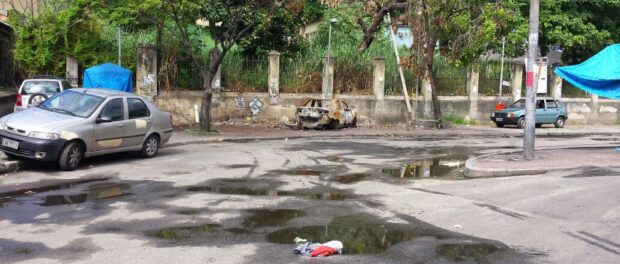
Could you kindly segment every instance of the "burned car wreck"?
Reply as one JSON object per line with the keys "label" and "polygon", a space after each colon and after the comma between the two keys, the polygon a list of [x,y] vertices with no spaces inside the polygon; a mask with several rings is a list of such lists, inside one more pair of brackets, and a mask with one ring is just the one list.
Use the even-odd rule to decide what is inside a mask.
{"label": "burned car wreck", "polygon": [[357,123],[357,112],[350,107],[343,101],[339,99],[332,99],[328,100],[309,98],[304,101],[297,109],[296,115],[297,121],[297,128],[302,129],[306,128],[311,129],[322,129],[326,128],[333,129],[348,127],[355,127]]}

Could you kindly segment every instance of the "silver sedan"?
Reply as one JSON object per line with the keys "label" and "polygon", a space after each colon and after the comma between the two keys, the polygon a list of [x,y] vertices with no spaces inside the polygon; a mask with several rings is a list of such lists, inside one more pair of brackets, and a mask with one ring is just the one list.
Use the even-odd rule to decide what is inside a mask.
{"label": "silver sedan", "polygon": [[170,113],[158,110],[152,103],[142,97],[129,93],[103,89],[71,89],[55,95],[38,106],[0,118],[0,150],[10,157],[26,158],[43,161],[57,162],[61,170],[75,170],[83,158],[99,155],[127,151],[139,151],[142,156],[148,158],[155,156],[160,146],[168,141],[172,133],[172,119]]}

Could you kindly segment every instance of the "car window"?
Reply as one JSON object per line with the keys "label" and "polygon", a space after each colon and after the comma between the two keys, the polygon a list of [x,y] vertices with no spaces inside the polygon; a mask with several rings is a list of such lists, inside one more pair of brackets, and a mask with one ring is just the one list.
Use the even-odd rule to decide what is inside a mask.
{"label": "car window", "polygon": [[113,121],[119,121],[124,119],[124,112],[123,99],[121,98],[117,98],[115,99],[111,99],[104,107],[101,111],[99,115],[99,117],[110,117],[112,122]]}
{"label": "car window", "polygon": [[61,91],[60,89],[59,82],[57,81],[37,81],[31,80],[29,81],[25,81],[23,84],[21,92],[22,95],[26,95],[38,93],[49,94],[53,94],[57,93]]}
{"label": "car window", "polygon": [[71,89],[72,87],[71,85],[68,81],[64,80],[66,81],[62,81],[63,89]]}
{"label": "car window", "polygon": [[516,108],[524,108],[525,106],[525,101],[524,99],[520,99],[518,100],[511,105],[511,107]]}
{"label": "car window", "polygon": [[145,103],[141,100],[137,98],[128,98],[127,101],[128,107],[129,119],[139,118],[143,117],[147,117],[150,115],[149,110]]}
{"label": "car window", "polygon": [[539,109],[543,109],[545,108],[544,101],[545,100],[537,100],[536,104],[536,108]]}
{"label": "car window", "polygon": [[546,101],[547,105],[547,108],[557,108],[556,101],[554,100],[548,100]]}
{"label": "car window", "polygon": [[104,98],[88,94],[71,91],[65,91],[67,92],[60,93],[47,100],[37,107],[60,113],[82,117],[86,117],[90,116],[103,100]]}

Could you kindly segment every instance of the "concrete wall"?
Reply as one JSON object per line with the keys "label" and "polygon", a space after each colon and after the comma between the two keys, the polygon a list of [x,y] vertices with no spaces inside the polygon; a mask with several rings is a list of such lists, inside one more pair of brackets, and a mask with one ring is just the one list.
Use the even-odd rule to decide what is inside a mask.
{"label": "concrete wall", "polygon": [[[273,121],[278,121],[291,123],[295,122],[295,106],[300,104],[303,100],[310,97],[321,98],[322,94],[281,94],[277,105],[269,105],[269,93],[230,93],[214,94],[212,116],[214,120],[221,121],[252,116],[250,109],[253,105],[258,111],[257,118]],[[375,95],[362,96],[338,95],[337,97],[343,99],[356,109],[360,116],[359,125],[371,125],[404,122],[406,118],[406,106],[401,97],[391,96],[386,96],[384,100],[376,100]],[[565,98],[561,100],[567,105],[569,113],[568,124],[615,124],[619,118],[620,101],[608,100],[598,100],[598,109],[593,109],[591,98]],[[163,110],[173,113],[175,124],[186,124],[195,123],[196,117],[196,109],[200,109],[203,93],[198,91],[183,91],[177,92],[161,91],[156,101],[157,105]],[[489,121],[490,113],[494,111],[496,102],[496,97],[479,97],[475,107],[475,113],[470,112],[471,104],[468,96],[440,96],[443,115],[454,115],[462,117],[476,115],[477,120],[484,122]],[[430,119],[430,117],[421,115],[425,104],[431,104],[420,98],[417,105],[412,99],[412,108],[418,109],[419,119]]]}
{"label": "concrete wall", "polygon": [[8,114],[13,112],[13,110],[15,103],[16,99],[16,95],[13,93],[6,93],[0,92],[0,117],[1,117]]}

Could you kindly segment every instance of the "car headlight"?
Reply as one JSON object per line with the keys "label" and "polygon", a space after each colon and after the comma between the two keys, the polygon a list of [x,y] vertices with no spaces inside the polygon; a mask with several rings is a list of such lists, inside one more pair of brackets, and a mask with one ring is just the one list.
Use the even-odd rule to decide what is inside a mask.
{"label": "car headlight", "polygon": [[29,137],[40,139],[49,140],[55,140],[59,138],[58,134],[53,133],[41,132],[37,132],[33,131],[28,134]]}
{"label": "car headlight", "polygon": [[0,130],[6,130],[6,123],[5,122],[1,122],[0,120]]}

